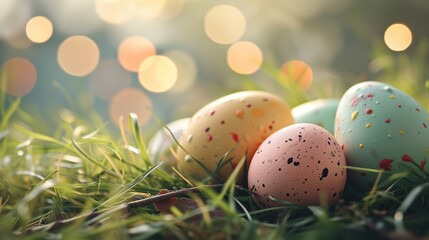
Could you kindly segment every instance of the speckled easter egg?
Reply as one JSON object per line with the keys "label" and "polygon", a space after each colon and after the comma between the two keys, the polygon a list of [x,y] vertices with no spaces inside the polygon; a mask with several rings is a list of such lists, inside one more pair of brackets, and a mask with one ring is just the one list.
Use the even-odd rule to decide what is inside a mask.
{"label": "speckled easter egg", "polygon": [[272,207],[281,205],[281,200],[291,202],[302,205],[319,205],[326,201],[330,205],[336,204],[343,192],[346,180],[345,157],[341,148],[335,139],[333,135],[323,128],[313,124],[301,123],[297,123],[279,130],[272,134],[262,143],[256,152],[251,162],[248,173],[248,186],[256,205],[260,207]]}
{"label": "speckled easter egg", "polygon": [[335,117],[336,113],[339,103],[339,99],[320,99],[311,101],[297,106],[292,109],[292,114],[295,120],[295,123],[310,123],[315,124],[324,128],[328,130],[332,134],[334,134],[334,129]]}
{"label": "speckled easter egg", "polygon": [[175,158],[173,152],[176,148],[176,143],[174,139],[178,140],[182,134],[184,130],[188,125],[190,118],[182,118],[169,123],[164,127],[156,132],[153,136],[149,142],[147,147],[150,159],[154,163],[163,162],[161,168],[165,170],[171,170],[171,167],[174,166]]}
{"label": "speckled easter egg", "polygon": [[[423,107],[412,98],[396,88],[380,82],[363,82],[353,86],[345,93],[340,102],[336,116],[335,135],[344,150],[348,166],[376,169],[383,169],[389,172],[401,172],[414,167],[414,163],[424,169],[429,150],[429,143],[428,114]],[[375,173],[350,170],[348,175],[350,184],[363,190],[369,190],[374,184],[377,174]],[[413,179],[416,175],[410,174],[409,180]],[[398,185],[405,182],[401,180]]]}
{"label": "speckled easter egg", "polygon": [[[245,157],[248,165],[258,146],[273,132],[285,126],[292,124],[293,120],[289,106],[284,100],[273,94],[262,91],[244,91],[231,94],[218,99],[205,106],[196,113],[191,119],[188,126],[184,131],[180,140],[181,148],[178,148],[177,160],[178,168],[186,177],[196,180],[203,180],[210,176],[210,172],[214,172],[223,180],[227,179],[235,168],[241,159]],[[242,182],[243,173],[242,169],[237,179],[238,184]]]}

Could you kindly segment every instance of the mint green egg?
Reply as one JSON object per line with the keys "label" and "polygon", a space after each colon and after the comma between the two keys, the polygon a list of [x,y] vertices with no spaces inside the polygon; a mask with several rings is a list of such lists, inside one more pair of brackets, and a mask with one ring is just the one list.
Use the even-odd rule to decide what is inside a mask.
{"label": "mint green egg", "polygon": [[[410,187],[422,180],[424,176],[425,164],[429,155],[429,116],[426,110],[413,98],[396,88],[380,82],[362,82],[351,87],[343,96],[337,109],[335,128],[335,137],[343,148],[348,166],[353,167],[380,170],[384,170],[378,188],[386,188],[390,186],[385,180],[397,172],[408,175],[394,184],[395,188],[402,187]],[[360,171],[355,168],[348,171],[348,183],[360,189],[369,191],[374,186],[378,174],[370,171]],[[383,186],[382,182],[387,183]]]}
{"label": "mint green egg", "polygon": [[334,134],[334,127],[335,117],[338,105],[340,100],[336,99],[321,99],[312,101],[299,105],[292,109],[292,114],[294,118],[296,123],[310,123],[315,124],[327,130],[332,134]]}

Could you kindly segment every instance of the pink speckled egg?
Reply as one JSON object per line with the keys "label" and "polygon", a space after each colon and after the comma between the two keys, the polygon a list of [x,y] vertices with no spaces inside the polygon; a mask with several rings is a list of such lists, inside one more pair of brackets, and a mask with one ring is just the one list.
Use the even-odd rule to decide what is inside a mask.
{"label": "pink speckled egg", "polygon": [[[344,189],[346,181],[346,163],[344,154],[340,146],[330,132],[321,127],[313,124],[303,123],[299,123],[281,129],[269,136],[260,146],[256,152],[251,162],[248,173],[248,185],[255,203],[258,207],[268,207],[281,206],[281,200],[291,202],[302,205],[319,205],[326,200],[329,205],[335,204],[339,199]],[[272,201],[277,198],[279,201]]]}
{"label": "pink speckled egg", "polygon": [[[288,104],[282,99],[274,94],[262,91],[242,91],[225,96],[214,101],[205,106],[194,114],[179,140],[180,146],[177,152],[177,165],[180,172],[190,180],[200,181],[205,179],[215,173],[220,179],[225,180],[228,178],[239,162],[245,157],[248,164],[256,150],[265,139],[267,137],[277,130],[293,123],[293,118]],[[244,176],[242,169],[237,179],[237,183],[242,183]],[[248,169],[247,165],[244,169]]]}

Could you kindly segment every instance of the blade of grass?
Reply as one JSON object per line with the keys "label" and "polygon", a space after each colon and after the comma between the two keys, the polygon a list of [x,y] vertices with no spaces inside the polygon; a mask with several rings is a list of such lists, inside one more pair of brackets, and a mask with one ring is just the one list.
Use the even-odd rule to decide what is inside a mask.
{"label": "blade of grass", "polygon": [[114,176],[118,176],[117,175],[114,171],[112,171],[106,167],[106,166],[101,163],[96,159],[95,159],[84,151],[77,142],[73,139],[71,139],[72,144],[80,155],[96,165],[97,166],[104,170],[106,172]]}
{"label": "blade of grass", "polygon": [[402,202],[401,204],[396,211],[394,215],[394,221],[395,227],[399,230],[404,230],[404,224],[403,222],[405,213],[418,198],[420,195],[427,194],[429,191],[429,183],[424,183],[414,188],[407,196]]}
{"label": "blade of grass", "polygon": [[138,121],[138,116],[134,113],[130,113],[129,116],[129,125],[132,132],[133,137],[139,151],[140,155],[142,158],[147,168],[148,167],[152,165],[152,163],[149,157],[148,151],[142,137]]}
{"label": "blade of grass", "polygon": [[12,103],[6,111],[2,116],[2,119],[0,125],[0,131],[8,127],[9,121],[12,116],[17,110],[19,107],[21,102],[21,98],[17,98],[16,100],[12,102]]}
{"label": "blade of grass", "polygon": [[68,148],[70,146],[66,143],[53,138],[46,135],[40,134],[27,129],[18,125],[15,125],[14,128],[23,133],[38,140],[46,142],[51,143],[64,147]]}

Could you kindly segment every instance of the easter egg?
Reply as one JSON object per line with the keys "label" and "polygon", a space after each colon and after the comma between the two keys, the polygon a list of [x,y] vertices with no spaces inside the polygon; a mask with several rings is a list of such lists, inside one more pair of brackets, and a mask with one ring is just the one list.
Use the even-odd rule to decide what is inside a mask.
{"label": "easter egg", "polygon": [[260,146],[256,152],[251,162],[248,173],[248,186],[255,204],[260,207],[273,207],[282,205],[281,200],[290,202],[301,205],[319,205],[326,203],[332,206],[339,200],[343,192],[346,180],[345,157],[341,148],[332,134],[325,129],[314,124],[301,123],[297,123],[281,129],[269,136]]}
{"label": "easter egg", "polygon": [[[248,165],[254,153],[259,146],[270,134],[283,127],[292,124],[293,120],[289,106],[284,100],[273,94],[262,91],[242,91],[225,96],[214,101],[208,104],[195,113],[191,119],[188,126],[184,131],[179,141],[180,145],[177,152],[178,159],[177,160],[178,168],[183,175],[190,179],[200,181],[214,175],[221,181],[227,179],[240,161],[245,157],[246,165],[243,167],[248,170]],[[237,179],[237,183],[243,182],[243,168],[239,172]]]}
{"label": "easter egg", "polygon": [[[340,102],[336,116],[335,135],[344,150],[348,166],[369,169],[384,170],[382,182],[390,173],[409,172],[408,180],[414,181],[417,176],[412,171],[420,172],[424,169],[429,150],[429,143],[428,114],[424,108],[412,98],[398,89],[380,82],[363,82],[353,86],[345,93]],[[361,171],[350,169],[348,176],[350,184],[360,190],[369,190],[374,185],[377,174],[370,171]],[[396,185],[400,186],[406,181],[401,181]]]}
{"label": "easter egg", "polygon": [[296,123],[310,123],[315,124],[324,128],[328,130],[332,134],[334,134],[334,129],[335,117],[339,102],[339,99],[320,99],[308,102],[307,102],[297,106],[292,109],[292,114]]}
{"label": "easter egg", "polygon": [[175,151],[176,145],[174,138],[178,140],[182,134],[183,131],[187,126],[189,122],[190,118],[182,118],[169,123],[164,127],[156,132],[153,136],[149,142],[147,147],[150,159],[154,163],[163,162],[161,168],[165,170],[171,170],[171,168],[174,164],[175,158],[172,151]]}

